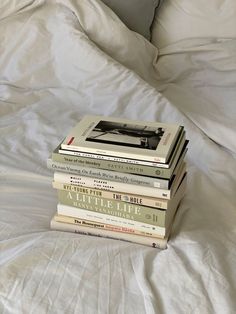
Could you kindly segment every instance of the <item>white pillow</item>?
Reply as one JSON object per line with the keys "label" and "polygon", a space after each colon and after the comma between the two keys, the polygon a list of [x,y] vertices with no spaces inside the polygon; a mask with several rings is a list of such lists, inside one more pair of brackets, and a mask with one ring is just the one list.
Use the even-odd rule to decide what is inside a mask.
{"label": "white pillow", "polygon": [[152,30],[152,43],[159,48],[161,48],[181,40],[191,38],[204,38],[208,37],[219,38],[236,38],[236,0],[165,0],[160,8],[156,13]]}

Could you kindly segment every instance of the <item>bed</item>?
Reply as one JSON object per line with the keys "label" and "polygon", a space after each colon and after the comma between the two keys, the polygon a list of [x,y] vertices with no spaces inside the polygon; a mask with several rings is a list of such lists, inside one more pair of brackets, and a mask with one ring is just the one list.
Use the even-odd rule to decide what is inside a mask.
{"label": "bed", "polygon": [[[164,0],[156,12],[149,39],[138,33],[130,30],[111,8],[99,0],[66,0],[62,1],[26,0],[21,1],[5,0],[0,5],[0,238],[0,313],[30,313],[137,313],[236,313],[236,275],[236,175],[236,105],[236,6],[234,1],[213,0],[206,3],[202,1]],[[187,158],[188,181],[186,194],[176,214],[167,250],[161,250],[127,242],[49,230],[50,219],[56,211],[57,197],[52,185],[52,172],[46,168],[46,160],[67,133],[86,113],[143,120],[184,124],[189,142]]]}

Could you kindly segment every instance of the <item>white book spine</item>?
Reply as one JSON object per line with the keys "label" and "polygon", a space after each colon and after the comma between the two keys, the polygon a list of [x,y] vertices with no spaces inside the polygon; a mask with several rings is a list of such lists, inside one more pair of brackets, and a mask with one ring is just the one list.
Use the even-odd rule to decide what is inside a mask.
{"label": "white book spine", "polygon": [[149,197],[133,195],[133,194],[115,192],[103,190],[94,189],[90,188],[86,188],[76,185],[68,184],[54,181],[52,184],[55,189],[70,191],[75,192],[82,193],[90,195],[99,196],[103,198],[120,201],[140,205],[162,209],[167,209],[171,201],[158,198]]}
{"label": "white book spine", "polygon": [[51,159],[47,159],[47,167],[55,171],[59,171],[85,176],[108,180],[129,184],[139,185],[158,188],[164,189],[168,189],[169,185],[169,180],[165,179],[151,177],[119,172],[106,170],[102,169],[90,168],[77,165],[72,165],[64,163],[56,162]]}
{"label": "white book spine", "polygon": [[133,159],[123,157],[104,155],[98,154],[90,152],[77,151],[69,150],[68,147],[66,151],[66,149],[59,149],[58,153],[63,154],[70,155],[88,158],[95,159],[97,159],[111,161],[126,163],[128,163],[138,165],[150,166],[154,167],[163,168],[169,168],[169,164],[154,162],[141,160]]}
{"label": "white book spine", "polygon": [[164,237],[166,233],[166,228],[140,222],[134,221],[120,217],[113,216],[106,214],[101,213],[99,212],[95,212],[83,209],[65,205],[59,203],[57,206],[57,211],[58,215],[60,215],[72,217],[87,220],[89,220],[101,223],[105,223],[110,225],[114,225],[122,227],[133,228],[143,232],[149,232],[158,237]]}
{"label": "white book spine", "polygon": [[148,187],[137,185],[128,184],[107,180],[102,180],[95,178],[69,174],[60,172],[54,172],[54,182],[58,182],[83,186],[105,190],[113,191],[122,192],[138,195],[140,195],[166,199],[171,199],[171,190],[160,189],[152,187]]}
{"label": "white book spine", "polygon": [[77,225],[70,224],[66,223],[58,222],[53,219],[51,221],[51,229],[54,230],[70,232],[78,233],[84,235],[89,235],[124,241],[135,243],[152,247],[162,249],[166,249],[167,247],[167,239],[154,238],[138,235],[122,233],[114,231],[105,230],[103,229],[99,229],[88,227]]}
{"label": "white book spine", "polygon": [[[151,164],[155,165],[164,164],[166,161],[165,157],[156,157],[144,155],[140,155],[138,156],[141,159],[134,159],[138,157],[137,155],[120,152],[119,150],[116,151],[102,150],[86,147],[78,147],[71,145],[72,146],[62,144],[61,148],[62,147],[63,151],[66,150],[70,150],[74,152],[76,151],[82,153],[94,155],[100,155],[113,158],[112,160],[117,159],[119,159],[116,161],[121,161],[120,159],[132,161],[134,160],[139,162],[139,164],[147,165],[151,165]],[[113,155],[117,154],[116,155],[116,156]],[[97,157],[92,157],[95,158]],[[110,160],[112,159],[107,159]]]}

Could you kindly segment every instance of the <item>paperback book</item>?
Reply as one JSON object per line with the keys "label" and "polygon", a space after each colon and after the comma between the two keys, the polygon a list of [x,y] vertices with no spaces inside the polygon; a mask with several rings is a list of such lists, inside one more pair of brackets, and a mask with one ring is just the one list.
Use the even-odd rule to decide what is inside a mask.
{"label": "paperback book", "polygon": [[73,156],[89,158],[94,159],[110,161],[115,162],[125,163],[143,166],[148,166],[162,168],[169,168],[173,161],[177,153],[183,146],[185,142],[185,132],[186,131],[182,130],[179,135],[177,139],[176,144],[171,153],[168,163],[164,163],[148,161],[143,160],[133,159],[115,156],[105,155],[99,154],[80,151],[77,151],[62,149],[59,148],[58,152],[61,154],[71,155]]}
{"label": "paperback book", "polygon": [[72,155],[62,154],[64,153],[59,153],[59,147],[56,148],[52,154],[52,161],[63,163],[69,165],[76,165],[93,168],[102,169],[121,172],[126,173],[142,175],[155,177],[167,179],[170,179],[176,166],[180,159],[184,160],[183,159],[187,151],[188,140],[184,141],[186,142],[180,144],[179,149],[174,156],[173,162],[171,163],[169,168],[161,168],[149,166],[139,165],[106,160],[89,158]]}
{"label": "paperback book", "polygon": [[51,229],[61,231],[79,233],[77,234],[85,235],[96,236],[110,239],[119,240],[148,246],[161,249],[166,249],[167,247],[167,238],[159,239],[161,238],[154,238],[138,235],[119,232],[102,229],[78,225],[74,225],[67,223],[58,222],[53,218],[51,221]]}
{"label": "paperback book", "polygon": [[172,181],[174,177],[175,173],[173,173],[172,179],[167,179],[159,178],[148,176],[131,174],[102,169],[90,168],[77,165],[63,163],[54,161],[50,158],[48,158],[47,163],[47,167],[52,170],[59,172],[63,172],[68,173],[97,178],[103,180],[103,179],[108,180],[129,184],[145,186],[161,188],[162,189],[169,189]]}
{"label": "paperback book", "polygon": [[118,226],[101,223],[96,222],[82,219],[66,216],[56,214],[55,216],[54,214],[54,220],[57,220],[55,221],[60,222],[72,224],[84,226],[95,228],[103,229],[106,230],[119,232],[132,234],[146,236],[153,237],[157,237],[156,235],[151,232],[143,232],[133,228],[121,227]]}
{"label": "paperback book", "polygon": [[[98,205],[100,204],[94,206],[93,203],[97,200],[91,201],[91,205],[88,201],[85,206],[81,203],[81,207],[73,206],[77,203],[72,203],[68,202],[70,205],[59,203],[57,207],[57,213],[60,215],[86,220],[122,227],[132,228],[142,232],[147,232],[151,233],[155,236],[161,237],[165,237],[170,228],[172,220],[180,202],[184,195],[186,187],[186,174],[180,184],[172,201],[171,206],[167,211],[163,210],[153,209],[155,215],[153,218],[150,213],[151,212],[147,212],[145,217],[145,208],[142,216],[146,218],[142,220],[143,219],[134,220],[139,216],[137,211],[131,212],[127,208],[123,208],[123,210],[113,210],[113,208],[102,207]],[[158,222],[154,220],[160,220]],[[62,200],[62,202],[67,203]]]}
{"label": "paperback book", "polygon": [[54,181],[64,183],[82,186],[104,190],[119,192],[126,192],[131,194],[148,196],[153,197],[168,199],[170,199],[175,192],[178,186],[180,178],[181,179],[185,171],[185,164],[184,162],[179,170],[180,174],[175,177],[171,186],[168,190],[164,189],[160,189],[155,187],[149,187],[138,185],[134,187],[132,184],[128,184],[119,182],[106,180],[102,180],[95,178],[82,176],[59,172],[54,172]]}
{"label": "paperback book", "polygon": [[57,209],[57,215],[67,216],[80,219],[85,220],[93,221],[97,223],[102,223],[122,227],[135,229],[141,232],[146,232],[151,233],[155,236],[162,238],[166,235],[166,228],[149,224],[144,223],[121,217],[123,215],[116,216],[95,211],[62,204],[58,202]]}
{"label": "paperback book", "polygon": [[63,182],[57,182],[53,181],[52,184],[54,189],[76,192],[81,193],[89,195],[92,195],[110,200],[114,200],[121,201],[133,204],[141,205],[156,208],[164,209],[168,209],[173,199],[169,200],[159,198],[151,197],[146,197],[142,195],[137,195],[125,193],[117,192],[102,190],[94,189],[71,184],[61,183]]}

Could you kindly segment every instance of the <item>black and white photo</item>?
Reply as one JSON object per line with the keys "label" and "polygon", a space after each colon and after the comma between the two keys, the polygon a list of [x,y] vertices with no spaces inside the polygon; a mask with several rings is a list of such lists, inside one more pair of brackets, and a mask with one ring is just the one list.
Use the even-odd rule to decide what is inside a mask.
{"label": "black and white photo", "polygon": [[119,145],[124,146],[135,147],[143,149],[156,150],[159,143],[165,131],[165,129],[161,127],[156,128],[152,127],[132,124],[112,122],[102,120],[95,126],[86,139],[86,141],[99,142],[105,144]]}

